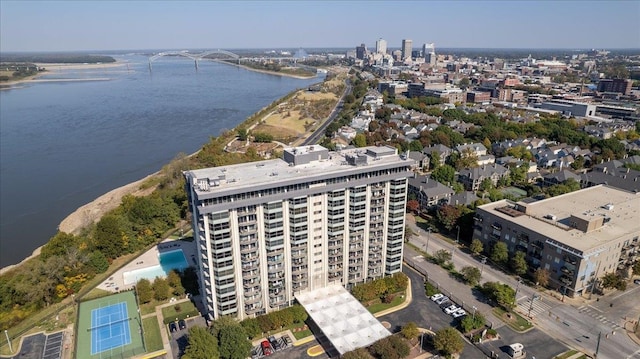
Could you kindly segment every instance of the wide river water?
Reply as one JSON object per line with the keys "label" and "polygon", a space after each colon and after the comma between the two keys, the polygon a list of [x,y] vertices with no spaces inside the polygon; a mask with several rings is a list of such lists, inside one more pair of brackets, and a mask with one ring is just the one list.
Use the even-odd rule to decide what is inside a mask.
{"label": "wide river water", "polygon": [[194,153],[213,136],[218,136],[224,129],[232,129],[253,113],[293,90],[318,82],[318,78],[303,80],[260,73],[214,62],[201,61],[197,72],[192,59],[164,57],[153,62],[153,72],[149,71],[147,57],[129,54],[115,57],[128,65],[117,67],[100,67],[89,70],[67,70],[46,75],[41,79],[108,78],[108,81],[46,82],[28,84],[15,89],[0,91],[0,267],[18,263],[54,235],[60,222],[74,210],[113,189],[144,177],[158,170],[180,152]]}

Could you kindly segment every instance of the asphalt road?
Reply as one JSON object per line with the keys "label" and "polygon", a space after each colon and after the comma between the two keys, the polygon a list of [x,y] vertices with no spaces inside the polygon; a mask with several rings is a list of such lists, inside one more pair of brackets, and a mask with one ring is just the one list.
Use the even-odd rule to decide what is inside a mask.
{"label": "asphalt road", "polygon": [[303,146],[315,144],[325,135],[326,128],[332,123],[343,108],[344,99],[347,95],[351,93],[352,89],[351,83],[347,78],[346,83],[346,87],[344,92],[342,96],[332,111],[327,120],[322,123],[314,132],[314,133],[305,140],[302,145]]}
{"label": "asphalt road", "polygon": [[[482,270],[481,282],[496,281],[508,284],[517,289],[517,299],[520,312],[527,315],[530,308],[534,324],[540,330],[559,342],[587,353],[594,354],[596,349],[598,335],[602,332],[598,354],[598,358],[617,359],[640,359],[640,347],[630,340],[622,328],[626,320],[640,317],[640,301],[636,298],[640,292],[640,286],[633,284],[631,288],[625,292],[612,294],[602,297],[596,302],[596,296],[590,301],[583,299],[567,299],[565,303],[553,297],[518,282],[516,278],[493,268],[488,264],[483,265],[478,259],[458,249],[455,245],[443,239],[440,234],[426,232],[416,226],[414,221],[408,220],[408,224],[417,235],[411,237],[410,242],[431,254],[441,249],[453,252],[453,263],[458,270],[466,266],[474,266]],[[454,279],[448,279],[441,274],[439,283],[455,295],[465,301],[474,299],[474,295],[467,286],[466,292]],[[432,279],[444,271],[436,265],[422,260],[427,268]],[[476,302],[476,306],[489,320],[494,321],[494,328],[503,326],[499,319],[491,320],[492,315],[488,315],[483,303]],[[416,252],[405,246],[405,260],[418,261]],[[531,304],[531,298],[535,295],[536,299]],[[546,356],[537,356],[538,359]]]}

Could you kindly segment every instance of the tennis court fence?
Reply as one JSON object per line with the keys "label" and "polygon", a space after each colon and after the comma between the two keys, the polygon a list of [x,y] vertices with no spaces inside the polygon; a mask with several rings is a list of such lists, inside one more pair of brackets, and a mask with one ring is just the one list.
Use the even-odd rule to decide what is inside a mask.
{"label": "tennis court fence", "polygon": [[146,353],[145,349],[141,346],[132,348],[130,347],[125,350],[118,348],[107,351],[91,356],[91,358],[100,359],[128,359],[132,357]]}

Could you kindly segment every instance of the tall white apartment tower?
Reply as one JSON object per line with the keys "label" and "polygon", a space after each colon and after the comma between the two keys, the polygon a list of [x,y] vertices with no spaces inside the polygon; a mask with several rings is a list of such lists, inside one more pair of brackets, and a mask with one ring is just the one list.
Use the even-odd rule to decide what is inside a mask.
{"label": "tall white apartment tower", "polygon": [[293,304],[296,293],[339,283],[348,288],[358,283],[401,272],[407,188],[412,160],[398,154],[393,147],[368,147],[331,153],[324,147],[317,145],[285,149],[282,159],[187,171],[185,175],[195,239],[197,243],[200,284],[204,305],[212,318],[228,315],[244,318],[275,311]]}
{"label": "tall white apartment tower", "polygon": [[381,38],[376,41],[376,53],[382,54],[386,54],[387,52],[387,41]]}
{"label": "tall white apartment tower", "polygon": [[402,41],[402,45],[401,49],[402,53],[402,60],[411,59],[412,53],[412,40],[407,39],[403,39]]}

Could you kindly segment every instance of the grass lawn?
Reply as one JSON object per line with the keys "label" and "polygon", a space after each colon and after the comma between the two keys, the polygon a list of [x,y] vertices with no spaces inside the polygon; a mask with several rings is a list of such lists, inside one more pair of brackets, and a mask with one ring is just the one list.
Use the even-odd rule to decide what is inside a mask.
{"label": "grass lawn", "polygon": [[98,288],[94,288],[83,297],[83,300],[87,300],[99,298],[111,295],[113,294],[113,292],[105,290]]}
{"label": "grass lawn", "polygon": [[156,316],[152,316],[143,319],[144,337],[147,352],[151,352],[163,349],[163,345],[160,330]]}
{"label": "grass lawn", "polygon": [[300,133],[296,131],[289,129],[285,127],[275,126],[264,124],[259,124],[251,131],[254,133],[266,133],[272,135],[275,140],[280,140],[292,137],[297,137]]}
{"label": "grass lawn", "polygon": [[392,301],[391,303],[375,303],[367,307],[367,308],[371,314],[374,314],[381,311],[397,306],[404,302],[405,298],[404,297],[404,293],[401,295],[396,295]]}
{"label": "grass lawn", "polygon": [[[567,359],[580,352],[576,350],[570,350],[568,351],[555,357],[554,359]],[[578,359],[587,359],[588,357],[584,354],[577,358]]]}
{"label": "grass lawn", "polygon": [[502,320],[514,330],[518,332],[523,332],[533,327],[533,325],[526,319],[521,316],[515,312],[506,312],[501,308],[497,307],[492,310],[496,316]]}
{"label": "grass lawn", "polygon": [[[297,135],[305,132],[305,120],[300,118],[300,112],[295,110],[289,111],[284,111],[284,113],[279,113],[275,112],[265,119],[265,124],[281,128],[285,128],[290,131],[294,131]],[[306,120],[313,122],[312,118]],[[288,112],[291,116],[286,116]]]}
{"label": "grass lawn", "polygon": [[163,308],[162,309],[163,316],[165,325],[173,321],[183,319],[190,317],[196,317],[200,315],[197,309],[191,301],[185,301]]}

